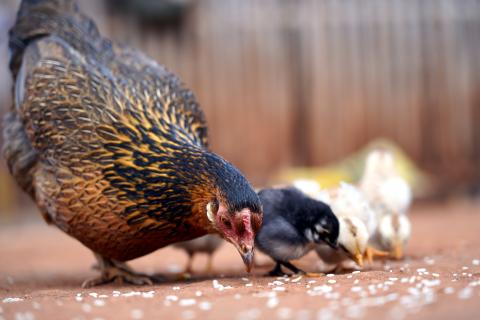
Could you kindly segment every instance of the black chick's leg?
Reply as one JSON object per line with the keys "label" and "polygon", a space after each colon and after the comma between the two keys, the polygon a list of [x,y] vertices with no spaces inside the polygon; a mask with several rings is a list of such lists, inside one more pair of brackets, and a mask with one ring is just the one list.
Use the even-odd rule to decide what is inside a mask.
{"label": "black chick's leg", "polygon": [[95,256],[98,262],[98,269],[101,273],[100,276],[84,281],[82,285],[83,288],[87,288],[95,286],[114,282],[138,285],[151,285],[155,282],[161,281],[163,278],[156,276],[150,276],[133,271],[126,263],[107,258],[95,253]]}
{"label": "black chick's leg", "polygon": [[291,263],[287,261],[284,261],[280,262],[282,265],[289,269],[296,274],[304,275],[308,277],[320,277],[324,275],[325,274],[320,273],[316,273],[306,272],[298,268]]}
{"label": "black chick's leg", "polygon": [[274,269],[273,269],[266,275],[269,276],[282,276],[286,274],[282,271],[281,264],[279,261],[276,261],[276,265],[275,265]]}
{"label": "black chick's leg", "polygon": [[281,264],[296,274],[306,274],[306,272],[298,268],[289,262],[287,261],[282,261]]}

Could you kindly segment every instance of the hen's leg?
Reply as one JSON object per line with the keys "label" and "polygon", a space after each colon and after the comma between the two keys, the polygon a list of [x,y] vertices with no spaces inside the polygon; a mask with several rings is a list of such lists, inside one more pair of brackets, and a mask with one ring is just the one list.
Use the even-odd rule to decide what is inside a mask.
{"label": "hen's leg", "polygon": [[213,272],[213,255],[214,254],[210,253],[209,252],[208,257],[206,271],[207,274],[212,274]]}
{"label": "hen's leg", "polygon": [[188,259],[187,264],[185,268],[184,274],[186,274],[190,275],[192,272],[193,265],[194,253],[189,252],[188,255]]}
{"label": "hen's leg", "polygon": [[184,271],[176,275],[176,279],[179,280],[187,280],[191,278],[192,274],[192,267],[193,263],[194,253],[190,252],[187,252],[188,256],[187,264]]}
{"label": "hen's leg", "polygon": [[96,258],[98,263],[97,267],[101,272],[100,276],[84,281],[82,287],[86,288],[109,283],[114,282],[121,283],[125,283],[137,285],[151,285],[155,282],[160,281],[159,277],[152,277],[142,274],[134,272],[126,263],[107,258],[95,253]]}

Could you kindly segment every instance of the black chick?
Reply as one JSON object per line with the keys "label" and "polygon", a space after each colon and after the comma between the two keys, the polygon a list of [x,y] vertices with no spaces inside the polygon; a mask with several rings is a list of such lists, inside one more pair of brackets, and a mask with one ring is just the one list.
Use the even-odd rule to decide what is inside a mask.
{"label": "black chick", "polygon": [[268,274],[272,276],[284,275],[281,265],[296,273],[306,274],[288,261],[300,258],[309,252],[319,243],[325,243],[332,247],[336,248],[339,231],[339,221],[327,204],[310,198],[294,187],[277,189],[263,189],[258,193],[264,209],[263,225],[256,237],[255,242],[258,249],[272,258],[276,263],[276,267]]}

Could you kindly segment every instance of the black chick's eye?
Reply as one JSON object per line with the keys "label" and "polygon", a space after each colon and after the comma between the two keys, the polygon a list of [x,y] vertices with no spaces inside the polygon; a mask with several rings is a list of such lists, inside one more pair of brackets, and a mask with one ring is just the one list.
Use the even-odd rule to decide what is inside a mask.
{"label": "black chick's eye", "polygon": [[322,235],[328,236],[330,233],[330,231],[329,226],[326,225],[324,221],[325,220],[323,220],[316,224],[315,225],[314,227],[316,231],[317,232]]}

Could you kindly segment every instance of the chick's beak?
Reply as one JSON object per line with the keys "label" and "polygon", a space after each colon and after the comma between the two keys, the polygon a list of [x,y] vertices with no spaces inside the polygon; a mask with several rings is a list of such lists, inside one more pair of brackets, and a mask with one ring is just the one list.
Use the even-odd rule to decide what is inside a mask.
{"label": "chick's beak", "polygon": [[363,267],[363,256],[362,254],[357,252],[354,256],[354,258],[353,256],[355,262],[359,267]]}

